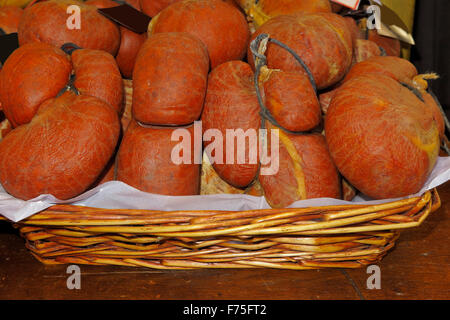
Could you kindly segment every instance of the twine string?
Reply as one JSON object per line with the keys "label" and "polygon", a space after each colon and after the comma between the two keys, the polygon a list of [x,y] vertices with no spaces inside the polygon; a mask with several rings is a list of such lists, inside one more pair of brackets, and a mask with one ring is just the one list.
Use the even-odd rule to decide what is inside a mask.
{"label": "twine string", "polygon": [[60,90],[60,91],[56,96],[56,97],[60,97],[63,94],[68,91],[70,91],[76,94],[76,95],[80,95],[80,94],[79,90],[75,87],[74,83],[75,79],[75,74],[71,74],[69,78],[69,80],[66,86]]}
{"label": "twine string", "polygon": [[71,55],[72,55],[73,52],[79,49],[83,49],[82,48],[75,44],[70,42],[62,45],[61,48],[66,54]]}
{"label": "twine string", "polygon": [[435,102],[438,106],[441,112],[444,119],[445,126],[450,133],[450,122],[446,115],[446,114],[439,100],[432,90],[430,85],[429,87],[428,85],[427,91],[431,96],[434,100]]}
{"label": "twine string", "polygon": [[[444,136],[441,142],[441,147],[449,156],[450,154],[450,149],[448,145],[447,146],[448,139],[445,133],[445,128],[450,132],[450,122],[446,115],[446,114],[439,100],[432,90],[430,85],[428,84],[426,91],[433,99],[438,107],[443,118],[445,127],[444,129]],[[421,78],[426,81],[427,81],[427,83],[438,78],[438,76],[432,77],[425,77],[427,76]],[[423,97],[421,100],[424,102]],[[417,88],[415,91],[419,92],[418,91]]]}
{"label": "twine string", "polygon": [[[76,78],[75,74],[71,74],[68,81],[67,85],[63,88],[59,92],[56,97],[60,97],[64,92],[70,91],[76,94],[76,95],[80,95],[80,94],[79,90],[75,87],[74,83]],[[73,43],[66,43],[61,46],[61,48],[66,54],[71,55],[76,50],[83,49],[77,45]]]}
{"label": "twine string", "polygon": [[387,53],[385,49],[381,46],[379,46],[380,52],[381,52],[381,56],[387,56]]}
{"label": "twine string", "polygon": [[313,75],[311,71],[298,54],[285,44],[275,39],[271,38],[268,34],[262,33],[255,38],[250,44],[250,50],[253,56],[255,64],[254,84],[258,101],[260,108],[261,124],[261,128],[266,129],[265,120],[267,120],[276,127],[290,134],[305,135],[310,132],[301,132],[288,130],[278,123],[267,108],[264,103],[259,85],[259,80],[262,67],[267,66],[267,59],[265,52],[267,48],[268,42],[276,44],[289,52],[300,64],[304,69],[317,96],[317,86]]}
{"label": "twine string", "polygon": [[[430,86],[428,86],[427,91],[432,97],[437,105],[442,115],[444,120],[445,127],[449,132],[450,130],[450,123],[442,106],[436,95],[435,95]],[[450,149],[447,143],[449,141],[445,133],[445,128],[444,130],[444,136],[441,142],[441,147],[450,157]]]}
{"label": "twine string", "polygon": [[423,97],[419,90],[412,86],[404,82],[400,82],[401,85],[406,88],[410,90],[417,98],[423,102],[425,102]]}

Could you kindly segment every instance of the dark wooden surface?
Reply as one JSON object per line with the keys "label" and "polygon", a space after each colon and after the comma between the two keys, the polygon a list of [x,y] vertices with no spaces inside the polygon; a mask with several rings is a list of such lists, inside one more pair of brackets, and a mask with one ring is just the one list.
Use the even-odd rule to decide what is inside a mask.
{"label": "dark wooden surface", "polygon": [[0,222],[0,299],[162,299],[166,300],[179,299],[195,300],[200,299],[249,299],[253,300],[266,299],[288,300],[325,299],[450,299],[450,182],[438,189],[442,202],[442,207],[430,216],[420,227],[404,231],[393,250],[383,260],[379,265],[381,272],[381,289],[368,290],[366,284],[368,276],[366,269],[346,270],[336,270],[290,271],[266,269],[230,270],[163,271],[138,268],[99,266],[81,266],[81,290],[69,290],[66,285],[67,277],[66,266],[45,266],[34,259],[24,247],[24,242],[6,222]]}

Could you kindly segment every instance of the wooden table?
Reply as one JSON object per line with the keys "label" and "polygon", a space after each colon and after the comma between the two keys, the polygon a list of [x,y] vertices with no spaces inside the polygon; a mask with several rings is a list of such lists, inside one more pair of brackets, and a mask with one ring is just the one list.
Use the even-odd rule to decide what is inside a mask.
{"label": "wooden table", "polygon": [[66,266],[45,266],[34,259],[24,246],[24,242],[10,225],[4,222],[0,223],[0,299],[160,299],[169,300],[176,299],[201,300],[216,299],[220,300],[245,299],[253,300],[358,299],[450,299],[450,182],[438,189],[442,202],[442,207],[430,216],[420,227],[404,231],[394,248],[379,265],[381,272],[381,289],[367,289],[366,283],[369,276],[364,269],[296,271],[275,270],[271,269],[225,270],[163,271],[149,269],[105,266],[81,266],[81,290],[69,290],[66,285],[67,277]]}

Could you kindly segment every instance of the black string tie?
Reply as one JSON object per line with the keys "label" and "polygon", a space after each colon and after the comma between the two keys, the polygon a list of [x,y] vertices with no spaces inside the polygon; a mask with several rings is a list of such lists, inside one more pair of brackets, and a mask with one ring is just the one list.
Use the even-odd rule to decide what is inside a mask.
{"label": "black string tie", "polygon": [[261,127],[265,128],[265,120],[267,120],[275,126],[290,134],[305,135],[311,132],[296,132],[286,129],[276,121],[265,105],[262,97],[259,85],[259,79],[262,67],[267,66],[267,58],[264,54],[267,48],[269,42],[276,44],[289,52],[300,64],[304,69],[317,96],[317,86],[313,74],[309,68],[296,52],[295,52],[285,44],[275,39],[271,38],[268,34],[262,33],[255,38],[250,44],[250,50],[253,56],[255,65],[254,83],[258,101],[260,108],[260,113],[262,122]]}
{"label": "black string tie", "polygon": [[82,48],[77,45],[73,43],[66,43],[62,45],[61,48],[66,54],[71,55],[75,50],[82,49]]}
{"label": "black string tie", "polygon": [[[75,80],[75,74],[71,74],[68,81],[67,85],[63,88],[59,92],[56,97],[62,96],[61,95],[69,90],[77,95],[80,95],[80,91],[76,88],[74,84]],[[66,43],[61,46],[61,48],[66,54],[71,55],[76,50],[83,49],[77,45],[73,43]]]}

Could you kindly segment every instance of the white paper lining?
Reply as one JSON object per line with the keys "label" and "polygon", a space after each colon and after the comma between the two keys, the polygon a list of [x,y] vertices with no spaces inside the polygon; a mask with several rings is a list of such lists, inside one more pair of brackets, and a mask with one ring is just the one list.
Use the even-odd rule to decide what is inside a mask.
{"label": "white paper lining", "polygon": [[[55,204],[68,204],[109,209],[139,209],[169,211],[186,210],[220,210],[239,211],[271,208],[264,198],[246,195],[228,195],[224,194],[203,196],[165,196],[146,193],[138,190],[126,184],[116,181],[112,181],[103,184],[73,199],[64,201],[59,200],[50,195],[42,195],[34,199],[25,201],[14,198],[10,195],[0,186],[0,214],[12,221],[18,222]],[[403,199],[421,195],[426,191],[443,184],[450,180],[450,157],[440,157],[428,180],[419,193],[402,198]],[[304,200],[295,203],[290,207],[297,208],[347,204],[377,204],[394,201],[400,199],[389,199],[373,201],[363,196],[358,196],[351,202],[327,198]]]}

